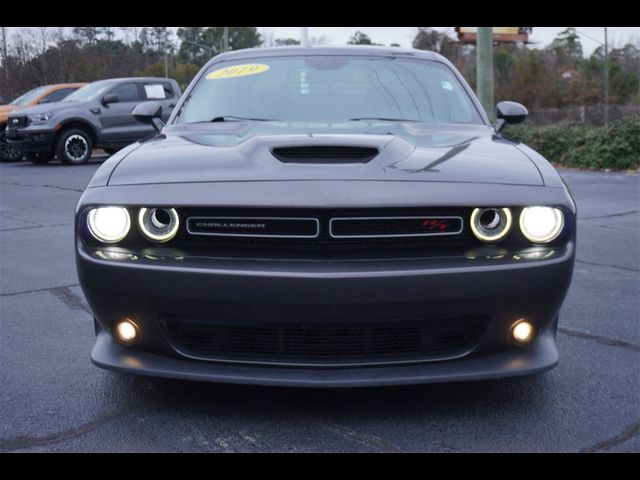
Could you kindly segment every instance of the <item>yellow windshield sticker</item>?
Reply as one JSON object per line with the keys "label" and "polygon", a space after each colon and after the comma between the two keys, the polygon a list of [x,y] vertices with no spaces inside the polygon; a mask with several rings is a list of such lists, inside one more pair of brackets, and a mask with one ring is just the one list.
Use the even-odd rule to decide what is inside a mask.
{"label": "yellow windshield sticker", "polygon": [[270,69],[269,65],[261,64],[244,64],[240,65],[236,65],[216,70],[208,74],[206,78],[211,80],[232,78],[257,74],[262,73]]}

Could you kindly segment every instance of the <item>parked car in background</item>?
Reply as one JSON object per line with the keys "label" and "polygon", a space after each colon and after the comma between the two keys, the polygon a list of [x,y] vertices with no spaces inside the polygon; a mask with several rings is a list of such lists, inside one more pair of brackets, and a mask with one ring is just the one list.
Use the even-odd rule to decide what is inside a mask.
{"label": "parked car in background", "polygon": [[153,126],[140,124],[132,116],[133,109],[140,103],[151,100],[158,102],[162,108],[162,118],[166,121],[180,96],[180,88],[175,80],[165,78],[135,77],[100,80],[90,84],[70,95],[61,102],[53,105],[41,105],[13,112],[9,117],[6,132],[8,145],[24,153],[32,162],[40,164],[48,163],[56,156],[64,163],[73,165],[84,164],[90,159],[93,148],[100,148],[111,154],[132,143],[153,134]]}
{"label": "parked car in background", "polygon": [[5,106],[0,101],[0,159],[10,161],[18,160],[21,156],[20,152],[12,148],[7,148],[5,137],[5,130],[9,114],[15,110],[36,105],[52,103],[62,100],[70,94],[82,87],[87,83],[67,83],[61,84],[47,85],[35,88],[18,97]]}

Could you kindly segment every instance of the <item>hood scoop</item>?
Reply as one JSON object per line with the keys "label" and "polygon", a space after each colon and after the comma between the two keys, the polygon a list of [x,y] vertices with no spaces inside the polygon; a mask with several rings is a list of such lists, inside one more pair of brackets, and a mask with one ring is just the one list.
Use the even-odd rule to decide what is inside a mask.
{"label": "hood scoop", "polygon": [[272,149],[272,154],[280,161],[284,163],[325,164],[332,164],[367,163],[379,154],[379,150],[373,147],[351,146],[327,145],[318,145],[316,146],[298,146],[276,147]]}

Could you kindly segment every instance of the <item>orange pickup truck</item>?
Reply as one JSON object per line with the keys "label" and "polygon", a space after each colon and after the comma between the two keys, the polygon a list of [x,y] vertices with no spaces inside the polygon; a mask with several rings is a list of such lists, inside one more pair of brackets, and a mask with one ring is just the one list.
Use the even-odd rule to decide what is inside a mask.
{"label": "orange pickup truck", "polygon": [[29,91],[5,105],[0,105],[0,160],[5,161],[12,161],[19,160],[21,156],[20,152],[8,147],[5,140],[5,129],[9,113],[17,109],[45,103],[53,103],[61,100],[74,91],[86,85],[86,83],[68,83],[62,84],[47,85],[35,88]]}

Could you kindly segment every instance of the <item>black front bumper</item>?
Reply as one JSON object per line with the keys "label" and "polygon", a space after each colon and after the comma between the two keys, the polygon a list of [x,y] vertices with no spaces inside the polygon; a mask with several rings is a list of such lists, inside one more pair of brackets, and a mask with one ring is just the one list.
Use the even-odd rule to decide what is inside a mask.
{"label": "black front bumper", "polygon": [[51,130],[23,129],[15,129],[7,128],[6,133],[6,141],[9,146],[24,153],[53,153],[55,136],[55,131]]}
{"label": "black front bumper", "polygon": [[[160,258],[155,255],[116,255],[111,258],[78,242],[77,259],[80,283],[96,318],[98,335],[92,354],[93,363],[104,368],[147,375],[207,381],[302,386],[362,386],[419,383],[494,378],[539,372],[553,367],[559,359],[555,343],[556,320],[572,276],[575,243],[570,240],[566,246],[546,250],[536,258],[528,257],[526,252],[499,258],[468,257],[444,259],[371,262],[323,262],[249,261],[208,258]],[[481,315],[489,319],[484,332],[472,348],[456,356],[403,359],[389,358],[384,362],[362,359],[357,364],[268,361],[256,357],[236,358],[195,358],[180,351],[161,324],[168,315],[235,322],[239,325],[260,320],[266,325],[273,321],[295,324],[309,320],[348,324],[365,317],[372,322],[443,316]],[[142,342],[132,348],[115,343],[110,333],[116,321],[126,317],[135,320],[142,332]],[[536,340],[527,347],[513,345],[508,338],[512,323],[523,317],[531,320],[538,332]]]}

